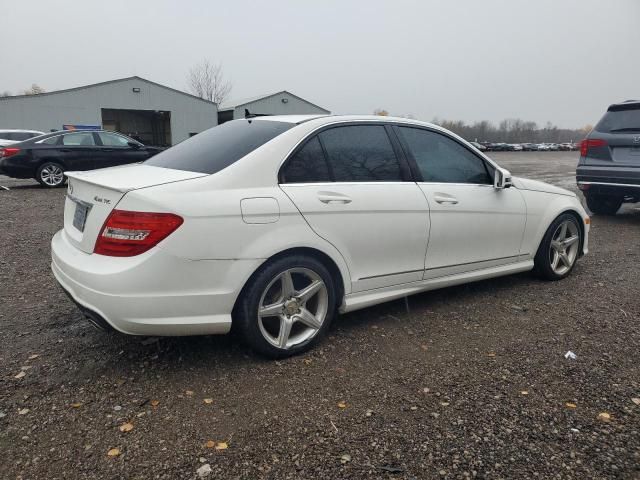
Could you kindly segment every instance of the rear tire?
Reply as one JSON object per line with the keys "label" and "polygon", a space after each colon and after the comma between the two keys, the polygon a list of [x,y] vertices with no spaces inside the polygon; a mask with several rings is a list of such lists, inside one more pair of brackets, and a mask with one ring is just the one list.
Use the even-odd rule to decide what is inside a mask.
{"label": "rear tire", "polygon": [[542,240],[534,260],[534,272],[543,279],[555,281],[562,279],[569,275],[577,262],[582,244],[582,231],[575,216],[565,213],[557,217],[548,228]]}
{"label": "rear tire", "polygon": [[60,164],[53,162],[46,162],[38,168],[36,175],[36,180],[43,186],[47,188],[57,188],[62,186],[66,183],[66,178],[64,175],[64,169]]}
{"label": "rear tire", "polygon": [[322,262],[313,257],[302,255],[293,255],[268,261],[252,278],[246,286],[234,310],[234,323],[246,344],[259,353],[271,358],[282,358],[292,356],[308,350],[316,344],[327,331],[336,312],[336,292],[335,283],[329,271]]}
{"label": "rear tire", "polygon": [[604,195],[587,195],[586,198],[587,205],[589,209],[593,214],[606,215],[615,215],[620,208],[623,202],[623,199],[619,197]]}

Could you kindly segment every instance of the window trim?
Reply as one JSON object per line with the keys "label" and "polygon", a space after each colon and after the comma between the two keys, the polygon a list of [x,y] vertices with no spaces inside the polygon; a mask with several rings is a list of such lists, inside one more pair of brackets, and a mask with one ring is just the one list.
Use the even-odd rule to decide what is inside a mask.
{"label": "window trim", "polygon": [[[414,170],[414,175],[417,183],[451,185],[493,185],[493,178],[487,164],[488,162],[494,170],[498,167],[489,162],[457,139],[446,133],[446,132],[424,126],[412,124],[394,124],[395,133],[399,141],[410,164]],[[489,183],[474,183],[470,182],[466,183],[458,182],[440,182],[426,181],[423,177],[417,162],[414,157],[407,143],[399,129],[402,128],[412,128],[425,131],[442,136],[454,142],[467,151],[481,162],[489,179]]]}
{"label": "window trim", "polygon": [[[372,184],[390,184],[392,183],[403,184],[416,181],[409,162],[403,151],[397,138],[395,138],[395,132],[392,131],[393,122],[368,121],[364,120],[362,121],[343,121],[324,125],[310,132],[302,139],[298,143],[289,153],[281,163],[278,171],[277,178],[279,185],[318,185],[339,184],[344,185],[351,184],[355,185]],[[377,181],[365,181],[361,182],[353,181],[336,181],[323,140],[320,136],[321,133],[330,129],[351,126],[382,126],[391,145],[400,167],[401,180]],[[315,136],[317,136],[323,152],[325,162],[327,166],[331,180],[327,182],[294,182],[288,183],[283,181],[283,173],[290,160],[294,156]]]}

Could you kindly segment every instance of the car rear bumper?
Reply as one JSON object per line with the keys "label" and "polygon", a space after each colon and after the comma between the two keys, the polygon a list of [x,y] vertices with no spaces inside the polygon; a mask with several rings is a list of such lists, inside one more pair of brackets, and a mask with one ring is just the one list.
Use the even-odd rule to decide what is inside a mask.
{"label": "car rear bumper", "polygon": [[607,195],[630,196],[636,198],[640,198],[640,168],[636,167],[614,166],[599,166],[579,165],[577,169],[576,176],[578,187],[587,195],[594,194]]}
{"label": "car rear bumper", "polygon": [[227,333],[231,326],[231,313],[236,299],[245,281],[260,264],[262,260],[206,260],[194,261],[175,257],[158,248],[135,257],[119,258],[84,253],[70,243],[62,229],[52,238],[52,271],[57,281],[73,300],[94,323],[102,327],[108,326],[123,333],[136,335],[177,336]]}

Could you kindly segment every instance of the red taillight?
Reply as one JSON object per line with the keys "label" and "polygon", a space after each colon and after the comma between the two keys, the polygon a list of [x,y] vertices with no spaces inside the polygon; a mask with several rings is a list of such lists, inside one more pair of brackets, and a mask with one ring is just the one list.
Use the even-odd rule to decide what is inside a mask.
{"label": "red taillight", "polygon": [[113,210],[103,225],[95,245],[94,253],[108,256],[125,257],[138,255],[152,248],[176,230],[183,222],[183,218],[177,215],[168,213],[155,213]]}
{"label": "red taillight", "polygon": [[0,158],[6,158],[14,155],[20,152],[20,148],[9,147],[5,147],[0,149]]}
{"label": "red taillight", "polygon": [[588,150],[591,148],[607,146],[608,145],[606,141],[602,139],[585,139],[581,141],[580,150],[581,156],[585,157],[588,156]]}

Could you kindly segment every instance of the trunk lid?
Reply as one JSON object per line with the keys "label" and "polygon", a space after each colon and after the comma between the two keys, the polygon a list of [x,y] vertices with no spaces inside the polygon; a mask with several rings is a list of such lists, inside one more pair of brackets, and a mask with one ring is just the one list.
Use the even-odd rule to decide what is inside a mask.
{"label": "trunk lid", "polygon": [[85,253],[92,253],[94,248],[97,237],[106,219],[122,198],[130,191],[178,181],[182,181],[205,176],[201,173],[176,170],[140,164],[98,170],[78,172],[65,172],[68,179],[68,190],[65,202],[64,213],[64,229],[71,243]]}

